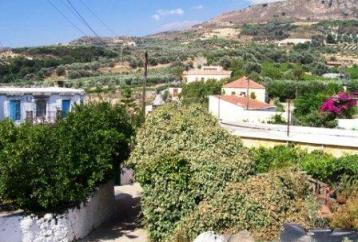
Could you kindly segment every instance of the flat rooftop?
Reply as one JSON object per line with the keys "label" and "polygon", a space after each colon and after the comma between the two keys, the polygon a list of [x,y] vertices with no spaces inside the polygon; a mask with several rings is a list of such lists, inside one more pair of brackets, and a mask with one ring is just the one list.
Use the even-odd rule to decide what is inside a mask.
{"label": "flat rooftop", "polygon": [[68,93],[73,94],[85,94],[85,91],[82,89],[65,88],[57,87],[41,87],[29,88],[9,87],[0,87],[0,96],[1,94],[10,95],[21,95],[28,94],[37,93],[62,94]]}
{"label": "flat rooftop", "polygon": [[252,138],[276,141],[281,141],[297,143],[304,143],[308,144],[329,146],[342,147],[347,147],[351,148],[358,149],[358,131],[334,129],[318,128],[291,126],[291,131],[289,136],[287,136],[287,127],[280,125],[259,124],[259,125],[252,124],[246,123],[236,123],[224,122],[220,124],[234,135],[246,138]]}

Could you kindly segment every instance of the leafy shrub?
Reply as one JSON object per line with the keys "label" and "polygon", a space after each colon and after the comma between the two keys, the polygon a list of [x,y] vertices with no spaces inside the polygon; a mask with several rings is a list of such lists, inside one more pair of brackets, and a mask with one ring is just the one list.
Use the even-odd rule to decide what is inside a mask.
{"label": "leafy shrub", "polygon": [[354,108],[356,107],[358,94],[353,94],[343,92],[339,93],[334,97],[331,97],[325,101],[322,105],[320,109],[323,112],[327,112],[335,116],[335,117],[348,118],[352,118],[352,117],[354,113]]}
{"label": "leafy shrub", "polygon": [[249,174],[253,174],[253,165],[242,145],[239,138],[232,136],[218,125],[217,120],[210,115],[204,110],[197,106],[191,107],[172,105],[167,105],[157,110],[146,120],[146,124],[137,134],[137,145],[132,153],[128,163],[134,167],[137,179],[145,190],[142,200],[143,213],[152,241],[165,241],[170,235],[182,218],[191,213],[201,201],[212,198],[216,192],[223,190],[228,182],[236,182],[246,178]]}
{"label": "leafy shrub", "polygon": [[337,228],[351,230],[351,229],[358,230],[358,199],[357,195],[355,195],[348,199],[346,204],[339,208],[337,212],[334,213],[331,224],[332,227]]}
{"label": "leafy shrub", "polygon": [[282,114],[276,114],[271,118],[272,119],[268,121],[268,123],[273,124],[285,124],[287,123],[285,119],[283,118]]}
{"label": "leafy shrub", "polygon": [[255,170],[260,173],[271,171],[276,169],[295,166],[306,172],[313,177],[327,183],[337,185],[347,177],[351,178],[350,183],[357,181],[358,182],[358,155],[347,155],[340,158],[336,158],[331,155],[324,153],[320,151],[316,151],[309,153],[296,147],[286,146],[277,146],[273,148],[265,148],[263,147],[250,149],[251,158],[255,161]]}
{"label": "leafy shrub", "polygon": [[75,107],[73,112],[69,113],[66,119],[60,120],[55,125],[36,125],[24,124],[18,127],[9,121],[0,122],[0,201],[10,201],[14,207],[33,212],[57,212],[80,203],[85,200],[98,185],[109,180],[112,176],[113,167],[129,155],[129,143],[132,131],[126,112],[120,107],[112,107],[106,103]]}
{"label": "leafy shrub", "polygon": [[266,148],[262,147],[258,148],[254,148],[250,150],[250,154],[252,158],[255,162],[256,170],[259,173],[264,173],[274,169],[289,167],[299,163],[300,159],[304,156],[304,152],[298,148],[294,147],[281,146],[277,146],[273,148]]}
{"label": "leafy shrub", "polygon": [[204,104],[208,103],[208,96],[211,95],[216,95],[221,94],[221,90],[224,82],[220,82],[215,80],[210,80],[206,82],[203,81],[190,83],[183,86],[183,89],[181,95],[183,103],[187,104],[194,103],[200,103]]}
{"label": "leafy shrub", "polygon": [[335,181],[338,179],[335,168],[335,164],[337,161],[337,159],[330,155],[324,153],[320,151],[315,151],[313,152],[305,155],[300,162],[299,165],[304,171],[306,171],[315,178],[320,180],[323,181]]}
{"label": "leafy shrub", "polygon": [[199,234],[206,231],[214,231],[218,233],[236,233],[243,230],[247,230],[251,232],[258,241],[269,241],[277,238],[283,223],[288,222],[297,223],[307,227],[313,226],[314,217],[310,217],[309,209],[305,205],[305,199],[310,195],[309,185],[305,176],[291,170],[283,170],[252,177],[245,181],[238,183],[231,183],[222,191],[218,192],[212,200],[201,202],[197,209],[180,222],[175,231],[170,241],[192,241]]}
{"label": "leafy shrub", "polygon": [[328,94],[323,93],[319,93],[314,95],[305,95],[298,98],[295,101],[294,120],[297,124],[306,126],[321,127],[333,128],[337,126],[337,122],[335,120],[336,116],[330,113],[321,112],[320,108],[323,103],[328,96]]}

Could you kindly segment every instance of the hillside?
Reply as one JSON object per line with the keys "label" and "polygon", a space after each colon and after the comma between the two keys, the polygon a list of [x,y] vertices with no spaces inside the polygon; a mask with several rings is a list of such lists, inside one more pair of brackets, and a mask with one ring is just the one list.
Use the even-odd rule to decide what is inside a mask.
{"label": "hillside", "polygon": [[358,19],[358,0],[287,0],[271,3],[254,5],[241,10],[225,13],[208,21],[204,25],[242,24],[249,23],[262,23],[271,22],[276,20],[283,21],[311,21],[334,20],[339,20]]}

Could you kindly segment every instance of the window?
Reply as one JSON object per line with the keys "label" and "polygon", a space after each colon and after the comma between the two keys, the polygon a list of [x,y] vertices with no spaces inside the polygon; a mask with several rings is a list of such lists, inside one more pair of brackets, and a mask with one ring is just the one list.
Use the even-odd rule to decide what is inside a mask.
{"label": "window", "polygon": [[42,118],[46,117],[47,102],[46,99],[37,99],[36,102],[36,117],[38,117]]}
{"label": "window", "polygon": [[62,100],[62,116],[65,117],[67,116],[70,110],[71,101],[69,100]]}
{"label": "window", "polygon": [[10,109],[10,119],[14,121],[22,120],[21,119],[21,104],[20,100],[10,100],[9,111]]}

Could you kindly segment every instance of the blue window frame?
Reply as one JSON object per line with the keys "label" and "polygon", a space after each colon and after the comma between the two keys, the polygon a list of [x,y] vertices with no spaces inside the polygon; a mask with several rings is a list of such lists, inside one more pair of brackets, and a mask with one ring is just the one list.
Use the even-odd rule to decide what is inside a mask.
{"label": "blue window frame", "polygon": [[62,100],[62,113],[63,117],[66,117],[68,114],[70,110],[71,102],[70,100]]}
{"label": "blue window frame", "polygon": [[21,104],[20,100],[10,100],[9,106],[10,114],[10,119],[14,121],[18,121],[21,120]]}

